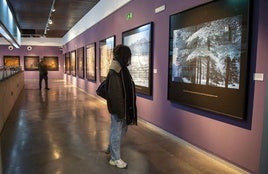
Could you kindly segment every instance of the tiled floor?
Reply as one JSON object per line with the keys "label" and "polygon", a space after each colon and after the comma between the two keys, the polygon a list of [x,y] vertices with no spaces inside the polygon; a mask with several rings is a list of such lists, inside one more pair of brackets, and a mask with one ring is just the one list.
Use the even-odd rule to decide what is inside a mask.
{"label": "tiled floor", "polygon": [[8,120],[1,135],[1,142],[3,174],[234,174],[242,172],[217,161],[192,148],[148,127],[143,122],[139,122],[139,126],[130,126],[126,136],[122,144],[122,159],[128,163],[127,169],[119,169],[108,164],[108,156],[102,151],[106,148],[108,141],[110,124],[110,120],[105,103],[62,81],[50,81],[50,91],[38,90],[37,81],[25,81],[25,87]]}

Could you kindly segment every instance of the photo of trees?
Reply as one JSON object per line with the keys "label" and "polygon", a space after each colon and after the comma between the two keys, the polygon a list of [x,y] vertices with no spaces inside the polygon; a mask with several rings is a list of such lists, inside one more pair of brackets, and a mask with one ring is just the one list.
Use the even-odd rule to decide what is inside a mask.
{"label": "photo of trees", "polygon": [[153,23],[149,23],[142,25],[124,32],[122,33],[123,39],[123,44],[128,46],[131,50],[132,56],[131,60],[131,64],[128,67],[129,70],[132,76],[136,89],[137,92],[142,94],[151,95],[152,87],[152,70],[151,66],[152,60],[152,37]]}
{"label": "photo of trees", "polygon": [[241,46],[242,36],[242,15],[238,15],[236,16],[224,18],[178,29],[173,30],[173,46],[172,69],[172,82],[179,82],[225,88],[239,89],[240,77]]}
{"label": "photo of trees", "polygon": [[78,77],[83,78],[84,78],[84,47],[80,47],[82,48],[78,48],[77,51],[77,63]]}
{"label": "photo of trees", "polygon": [[134,34],[126,37],[124,37],[124,43],[130,47],[132,54],[132,61],[130,67],[129,65],[129,70],[131,74],[136,85],[145,86],[145,87],[149,87],[149,66],[150,36],[150,30],[146,30],[139,33]]}
{"label": "photo of trees", "polygon": [[96,50],[95,45],[97,44],[93,43],[91,44],[89,44],[86,48],[86,78],[89,80],[94,80],[95,82],[96,78]]}
{"label": "photo of trees", "polygon": [[115,36],[112,36],[108,38],[100,41],[99,45],[100,47],[100,80],[101,82],[106,78],[109,71],[110,65],[112,61],[113,57],[113,51],[115,44]]}

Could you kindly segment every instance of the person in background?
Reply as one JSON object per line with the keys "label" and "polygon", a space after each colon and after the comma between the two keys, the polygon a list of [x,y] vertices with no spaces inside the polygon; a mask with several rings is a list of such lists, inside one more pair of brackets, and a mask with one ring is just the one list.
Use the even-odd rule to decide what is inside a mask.
{"label": "person in background", "polygon": [[127,168],[127,163],[122,160],[120,155],[120,151],[121,141],[123,137],[127,131],[128,125],[137,125],[137,117],[136,96],[135,85],[129,71],[127,67],[131,62],[131,52],[130,48],[124,45],[119,45],[114,48],[113,53],[114,57],[111,63],[109,71],[106,79],[107,105],[109,112],[111,115],[111,124],[109,144],[106,153],[111,155],[110,156],[109,164],[115,166],[119,168]]}
{"label": "person in background", "polygon": [[44,59],[42,58],[38,65],[39,73],[39,90],[43,89],[42,88],[42,82],[44,78],[45,84],[45,89],[48,90],[49,90],[48,85],[48,74],[47,65]]}

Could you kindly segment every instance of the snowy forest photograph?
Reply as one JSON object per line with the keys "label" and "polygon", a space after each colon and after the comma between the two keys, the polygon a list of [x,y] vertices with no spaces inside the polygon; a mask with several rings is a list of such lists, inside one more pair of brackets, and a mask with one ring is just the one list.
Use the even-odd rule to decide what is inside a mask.
{"label": "snowy forest photograph", "polygon": [[69,53],[65,53],[65,72],[66,74],[70,74],[70,53],[68,52]]}
{"label": "snowy forest photograph", "polygon": [[109,68],[113,58],[113,51],[115,44],[115,36],[111,36],[113,37],[110,37],[101,41],[100,42],[100,81],[103,81],[106,77],[109,71]]}
{"label": "snowy forest photograph", "polygon": [[91,44],[89,44],[86,48],[86,78],[89,80],[95,81],[96,79],[96,75],[95,77],[96,71],[96,50],[95,45],[97,44],[93,43]]}
{"label": "snowy forest photograph", "polygon": [[128,46],[131,50],[132,56],[131,61],[131,65],[128,67],[136,86],[138,92],[144,92],[148,94],[150,93],[150,75],[151,71],[150,67],[151,57],[151,30],[152,24],[150,23],[151,24],[146,24],[144,25],[129,31],[123,33],[123,44]]}
{"label": "snowy forest photograph", "polygon": [[84,51],[84,47],[80,47],[82,48],[78,48],[77,51],[77,65],[78,77],[80,78],[84,78],[84,53],[83,55]]}
{"label": "snowy forest photograph", "polygon": [[249,87],[250,67],[250,46],[249,42],[250,34],[250,0],[231,1],[227,0],[216,0],[170,15],[169,28],[169,64],[168,87],[168,100],[185,105],[221,115],[228,116],[240,119],[245,119],[247,114],[247,100]]}
{"label": "snowy forest photograph", "polygon": [[242,28],[242,15],[237,15],[239,16],[229,17],[204,23],[197,25],[179,29],[173,31],[173,46],[172,69],[172,81],[176,82],[193,83],[191,84],[207,85],[217,87],[239,89],[240,69],[241,50]]}
{"label": "snowy forest photograph", "polygon": [[76,65],[76,53],[77,52],[73,51],[70,53],[70,69],[71,75],[76,76],[76,67],[75,69]]}

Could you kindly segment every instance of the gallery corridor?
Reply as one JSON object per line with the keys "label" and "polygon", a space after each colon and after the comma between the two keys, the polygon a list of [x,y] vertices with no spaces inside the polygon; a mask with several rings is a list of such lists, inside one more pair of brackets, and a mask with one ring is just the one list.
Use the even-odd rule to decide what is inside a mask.
{"label": "gallery corridor", "polygon": [[50,81],[50,90],[39,90],[36,80],[25,81],[25,88],[22,92],[9,117],[1,134],[1,146],[3,174],[204,174],[239,174],[244,172],[233,166],[229,166],[225,162],[216,160],[210,156],[200,152],[186,143],[180,142],[140,120],[137,126],[130,126],[122,144],[122,159],[128,163],[127,169],[119,169],[108,164],[108,156],[103,152],[107,145],[109,136],[110,120],[105,103],[97,98],[86,93],[73,86],[62,81]]}

